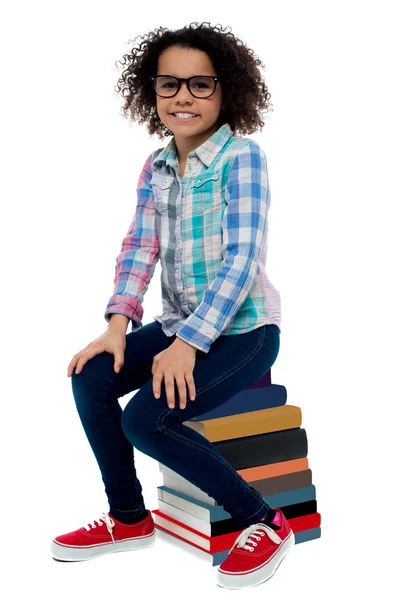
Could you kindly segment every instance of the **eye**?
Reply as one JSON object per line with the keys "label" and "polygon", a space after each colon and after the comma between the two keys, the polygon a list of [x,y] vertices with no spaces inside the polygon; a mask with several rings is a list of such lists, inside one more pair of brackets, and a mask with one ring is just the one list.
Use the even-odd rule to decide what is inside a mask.
{"label": "eye", "polygon": [[201,89],[206,89],[210,87],[207,83],[199,82],[194,84],[194,87],[199,87],[200,89],[203,88]]}

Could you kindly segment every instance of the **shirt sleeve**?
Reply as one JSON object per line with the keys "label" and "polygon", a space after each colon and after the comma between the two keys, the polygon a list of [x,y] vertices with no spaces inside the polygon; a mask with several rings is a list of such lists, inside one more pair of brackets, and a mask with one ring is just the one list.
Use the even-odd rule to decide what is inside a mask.
{"label": "shirt sleeve", "polygon": [[211,285],[204,293],[201,302],[194,312],[183,323],[176,336],[207,354],[212,343],[231,322],[250,292],[257,272],[261,250],[267,230],[266,226],[268,213],[269,191],[266,155],[259,145],[250,139],[249,143],[240,150],[233,161],[226,184],[225,192],[227,204],[222,221],[222,265]]}
{"label": "shirt sleeve", "polygon": [[159,258],[159,243],[155,223],[155,211],[151,185],[152,171],[151,172],[152,153],[147,159],[139,177],[137,187],[137,201],[136,210],[127,233],[122,242],[121,249],[116,261],[113,294],[109,300],[104,315],[105,320],[109,323],[111,314],[123,314],[131,320],[132,333],[136,331],[142,327],[143,309],[142,305],[143,299],[153,275]]}

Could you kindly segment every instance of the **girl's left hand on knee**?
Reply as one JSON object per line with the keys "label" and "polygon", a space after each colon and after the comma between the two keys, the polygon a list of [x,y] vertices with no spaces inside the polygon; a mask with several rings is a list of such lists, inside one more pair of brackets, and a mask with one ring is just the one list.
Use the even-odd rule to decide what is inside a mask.
{"label": "girl's left hand on knee", "polygon": [[177,339],[165,350],[156,355],[153,360],[152,370],[153,378],[153,392],[155,397],[159,399],[162,380],[165,379],[165,386],[168,405],[170,409],[175,407],[175,393],[174,380],[176,380],[180,398],[180,409],[186,408],[186,383],[189,390],[189,395],[191,400],[195,400],[195,385],[193,377],[193,371],[195,366],[197,349],[179,338],[175,338]]}

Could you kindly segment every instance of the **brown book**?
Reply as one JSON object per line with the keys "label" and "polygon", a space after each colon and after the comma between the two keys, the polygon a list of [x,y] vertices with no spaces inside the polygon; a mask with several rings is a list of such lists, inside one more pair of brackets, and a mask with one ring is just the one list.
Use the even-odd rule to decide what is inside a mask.
{"label": "brown book", "polygon": [[278,494],[291,491],[296,489],[308,487],[308,486],[312,485],[312,471],[308,468],[307,470],[265,479],[251,482],[251,486],[260,492],[264,496],[269,496],[274,494]]}
{"label": "brown book", "polygon": [[292,405],[286,405],[249,412],[196,422],[188,421],[184,422],[185,425],[193,429],[212,442],[228,440],[301,427],[302,421],[302,415],[300,407]]}

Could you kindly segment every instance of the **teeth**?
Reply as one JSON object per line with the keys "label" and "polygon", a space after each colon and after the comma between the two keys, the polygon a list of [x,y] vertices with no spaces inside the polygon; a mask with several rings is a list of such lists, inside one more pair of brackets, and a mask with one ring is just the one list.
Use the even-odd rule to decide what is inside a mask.
{"label": "teeth", "polygon": [[191,113],[174,113],[177,118],[190,118],[196,116],[195,114]]}

